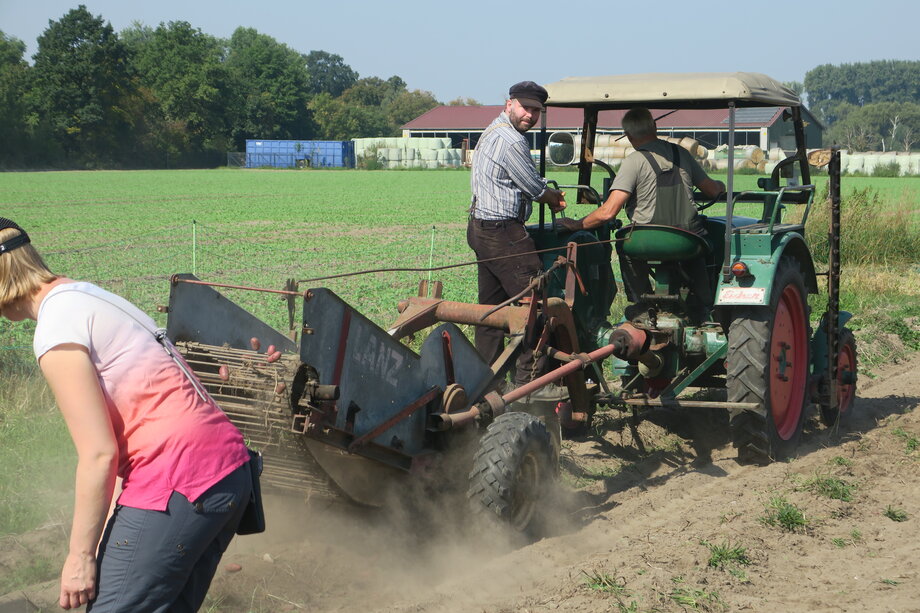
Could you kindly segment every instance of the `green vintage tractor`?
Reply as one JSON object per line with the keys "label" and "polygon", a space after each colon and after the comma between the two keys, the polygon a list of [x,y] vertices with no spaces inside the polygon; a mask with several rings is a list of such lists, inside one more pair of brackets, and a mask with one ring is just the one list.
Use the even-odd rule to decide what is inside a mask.
{"label": "green vintage tractor", "polygon": [[[627,349],[616,352],[611,371],[623,382],[620,391],[599,395],[596,402],[636,410],[657,406],[723,407],[730,412],[732,437],[741,461],[761,463],[790,456],[797,448],[807,407],[814,402],[828,425],[850,416],[857,378],[854,335],[844,326],[851,315],[838,309],[839,253],[839,153],[822,151],[829,166],[833,221],[829,233],[829,271],[817,272],[803,228],[816,197],[806,147],[801,102],[792,91],[765,75],[749,73],[723,74],[660,74],[569,78],[547,85],[549,96],[543,127],[541,170],[545,175],[547,159],[558,166],[578,165],[577,184],[559,186],[583,204],[599,206],[614,176],[614,169],[595,155],[599,121],[606,113],[642,106],[653,110],[653,116],[684,109],[727,109],[728,161],[724,215],[706,217],[706,236],[664,226],[625,225],[616,220],[594,232],[560,233],[541,209],[539,223],[529,228],[540,250],[573,242],[590,249],[590,272],[579,254],[579,267],[591,278],[573,303],[582,348],[588,350],[611,342],[611,329],[604,316],[617,289],[603,269],[614,253],[649,264],[653,290],[625,312],[627,316],[617,328]],[[757,179],[758,190],[734,191],[735,112],[746,107],[776,107],[795,142],[795,150],[773,168],[771,176]],[[703,256],[710,288],[714,288],[714,310],[705,321],[694,321],[688,307],[690,277],[682,262]],[[583,127],[575,134],[546,134],[546,119],[559,109],[582,109]],[[807,296],[819,292],[818,276],[826,277],[830,302],[813,330]],[[725,388],[725,400],[684,400],[679,395],[688,388]],[[600,192],[592,184],[592,172],[600,168],[605,175]],[[735,215],[738,207],[760,210],[756,217]],[[566,294],[560,279],[549,291],[561,296]],[[698,202],[701,211],[717,202]],[[604,243],[612,238],[615,250]]]}

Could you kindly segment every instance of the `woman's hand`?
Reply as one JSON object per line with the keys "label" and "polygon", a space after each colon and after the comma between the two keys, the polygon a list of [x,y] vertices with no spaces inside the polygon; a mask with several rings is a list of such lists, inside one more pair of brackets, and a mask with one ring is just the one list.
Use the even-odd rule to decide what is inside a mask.
{"label": "woman's hand", "polygon": [[61,587],[59,605],[64,609],[76,608],[84,605],[95,598],[96,592],[96,560],[94,556],[75,554],[69,554],[66,558],[61,577]]}

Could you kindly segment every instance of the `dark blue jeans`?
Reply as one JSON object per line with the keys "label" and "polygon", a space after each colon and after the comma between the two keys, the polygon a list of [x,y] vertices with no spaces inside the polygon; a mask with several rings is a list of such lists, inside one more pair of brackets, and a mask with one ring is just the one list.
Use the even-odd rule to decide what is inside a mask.
{"label": "dark blue jeans", "polygon": [[87,613],[157,613],[196,612],[203,602],[222,555],[233,538],[252,487],[250,469],[247,462],[213,486],[193,503],[174,491],[164,512],[117,506],[104,532],[98,558],[98,596],[87,608]]}

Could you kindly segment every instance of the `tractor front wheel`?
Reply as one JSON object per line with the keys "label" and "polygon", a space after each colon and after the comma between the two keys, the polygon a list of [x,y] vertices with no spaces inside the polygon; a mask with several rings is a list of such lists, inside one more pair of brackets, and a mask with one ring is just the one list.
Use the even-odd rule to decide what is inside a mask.
{"label": "tractor front wheel", "polygon": [[552,462],[554,457],[550,434],[543,422],[528,413],[510,412],[501,415],[489,426],[480,443],[469,478],[469,489],[467,495],[475,510],[490,513],[519,532],[525,532],[537,516],[541,499],[554,473]]}
{"label": "tractor front wheel", "polygon": [[729,345],[727,358],[728,396],[730,402],[757,402],[760,410],[736,410],[732,412],[731,427],[733,443],[738,450],[738,458],[741,462],[762,464],[789,457],[797,450],[804,420],[809,366],[809,326],[804,281],[798,262],[785,256],[781,261],[775,276],[771,303],[768,308],[747,307],[736,311],[729,329]]}
{"label": "tractor front wheel", "polygon": [[846,425],[852,417],[856,390],[857,364],[856,342],[852,331],[847,328],[843,328],[840,333],[838,344],[837,375],[837,409],[832,409],[827,403],[821,402],[820,409],[822,422],[827,426]]}

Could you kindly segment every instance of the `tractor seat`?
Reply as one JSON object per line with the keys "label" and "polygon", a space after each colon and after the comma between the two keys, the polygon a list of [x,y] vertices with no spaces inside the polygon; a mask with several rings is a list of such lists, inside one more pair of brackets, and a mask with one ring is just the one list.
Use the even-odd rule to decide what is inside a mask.
{"label": "tractor seat", "polygon": [[648,224],[627,226],[617,231],[615,236],[618,240],[617,249],[630,258],[652,262],[669,262],[685,260],[701,256],[711,251],[709,245],[704,238],[690,231],[670,226]]}

